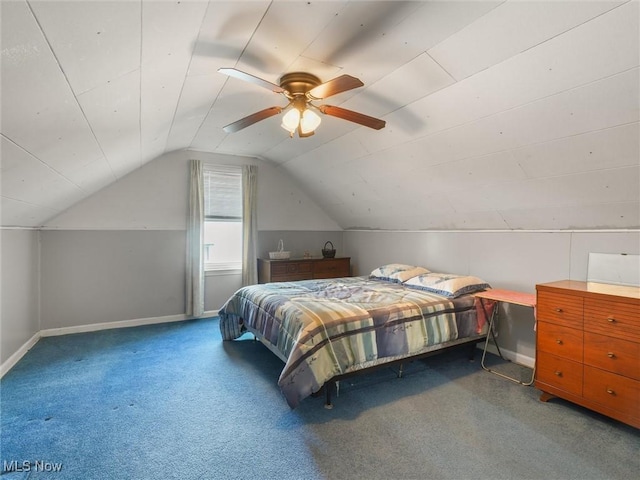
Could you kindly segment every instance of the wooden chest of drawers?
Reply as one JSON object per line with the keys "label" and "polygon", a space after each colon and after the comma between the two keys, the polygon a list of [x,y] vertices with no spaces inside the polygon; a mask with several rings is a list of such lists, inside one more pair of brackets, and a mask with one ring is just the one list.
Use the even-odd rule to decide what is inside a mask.
{"label": "wooden chest of drawers", "polygon": [[536,286],[537,295],[536,385],[543,393],[540,400],[547,401],[554,397],[563,398],[631,425],[640,429],[640,288],[565,280]]}
{"label": "wooden chest of drawers", "polygon": [[296,259],[280,260],[258,259],[258,279],[259,283],[305,280],[312,279],[333,278],[350,276],[350,257],[340,257],[342,258],[320,259]]}

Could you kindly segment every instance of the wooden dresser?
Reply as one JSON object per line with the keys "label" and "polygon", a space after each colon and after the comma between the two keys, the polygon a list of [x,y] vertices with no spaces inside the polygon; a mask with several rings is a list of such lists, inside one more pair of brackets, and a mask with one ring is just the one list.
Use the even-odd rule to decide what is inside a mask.
{"label": "wooden dresser", "polygon": [[547,401],[555,397],[560,397],[631,425],[640,429],[640,288],[597,283],[567,280],[537,285],[537,326],[535,387],[543,391],[540,401]]}
{"label": "wooden dresser", "polygon": [[312,279],[346,277],[350,276],[350,257],[342,257],[340,258],[296,259],[280,260],[258,259],[258,279],[259,283],[305,280]]}

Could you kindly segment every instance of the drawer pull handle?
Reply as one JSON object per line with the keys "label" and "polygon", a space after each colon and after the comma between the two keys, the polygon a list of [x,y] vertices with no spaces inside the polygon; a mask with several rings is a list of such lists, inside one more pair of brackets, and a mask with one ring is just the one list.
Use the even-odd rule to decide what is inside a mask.
{"label": "drawer pull handle", "polygon": [[558,313],[562,313],[563,312],[562,308],[557,308],[554,310]]}
{"label": "drawer pull handle", "polygon": [[609,395],[614,395],[616,394],[615,391],[609,388],[607,388],[606,391]]}
{"label": "drawer pull handle", "polygon": [[612,352],[608,352],[607,355],[610,358],[614,358],[617,356]]}
{"label": "drawer pull handle", "polygon": [[555,371],[554,374],[559,377],[562,377],[562,372],[560,371]]}
{"label": "drawer pull handle", "polygon": [[613,317],[608,317],[607,320],[609,323],[615,323],[616,321],[617,320]]}
{"label": "drawer pull handle", "polygon": [[563,343],[564,342],[560,339],[557,339],[556,342],[558,345],[562,345]]}

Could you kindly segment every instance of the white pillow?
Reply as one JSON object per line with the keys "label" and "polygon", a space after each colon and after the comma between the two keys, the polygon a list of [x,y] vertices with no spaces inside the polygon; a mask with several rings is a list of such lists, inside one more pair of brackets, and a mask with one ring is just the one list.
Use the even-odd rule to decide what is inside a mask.
{"label": "white pillow", "polygon": [[483,280],[474,276],[466,276],[443,273],[430,273],[416,276],[403,283],[407,286],[439,294],[445,296],[453,298],[466,294],[473,293],[491,288],[491,286]]}
{"label": "white pillow", "polygon": [[401,283],[415,276],[430,273],[427,269],[422,267],[402,264],[395,263],[393,264],[388,264],[380,267],[372,271],[369,278],[375,278],[389,281],[397,283]]}

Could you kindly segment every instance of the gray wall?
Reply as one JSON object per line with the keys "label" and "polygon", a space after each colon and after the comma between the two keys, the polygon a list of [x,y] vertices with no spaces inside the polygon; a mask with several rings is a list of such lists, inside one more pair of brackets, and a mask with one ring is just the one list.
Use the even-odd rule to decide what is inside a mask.
{"label": "gray wall", "polygon": [[[486,280],[493,287],[535,293],[535,284],[565,279],[586,280],[589,252],[610,253],[640,253],[640,232],[520,232],[516,231],[498,232],[402,232],[346,231],[344,235],[345,254],[352,257],[352,270],[354,275],[367,275],[375,268],[386,263],[406,263],[424,266],[432,271],[474,275]],[[501,321],[499,332],[500,345],[520,356],[530,359],[535,358],[535,335],[533,329],[534,319],[532,310],[525,307],[506,306],[501,312],[502,319],[507,314],[512,322]]]}
{"label": "gray wall", "polygon": [[[181,151],[162,156],[47,222],[42,233],[41,328],[45,329],[185,314],[185,253],[188,188],[188,162],[192,158],[218,164],[258,164],[258,251],[265,255],[276,248],[278,239],[283,238],[287,247],[302,255],[305,250],[315,250],[319,256],[323,243],[330,239],[341,249],[342,233],[337,225],[323,212],[277,167],[257,159]],[[205,311],[217,310],[241,284],[241,275],[208,273],[205,278]]]}
{"label": "gray wall", "polygon": [[81,230],[186,230],[188,203],[189,159],[197,159],[208,163],[224,165],[258,165],[258,230],[284,230],[305,231],[342,230],[335,221],[328,217],[296,184],[283,170],[268,162],[253,158],[188,151],[178,151],[159,157],[46,222],[45,229]]}
{"label": "gray wall", "polygon": [[41,271],[42,293],[42,329],[66,327],[98,323],[181,314],[185,313],[185,233],[181,231],[42,231],[42,262]]}
{"label": "gray wall", "polygon": [[0,320],[0,363],[4,363],[8,359],[32,337],[40,330],[39,317],[40,298],[39,293],[39,232],[34,230],[21,230],[1,229],[0,233],[1,255],[1,273],[0,296],[1,301]]}
{"label": "gray wall", "polygon": [[[172,230],[148,231],[114,230],[100,231],[60,230],[62,231],[42,231],[42,260],[41,271],[43,315],[41,329],[68,327],[107,322],[185,314],[185,232]],[[258,234],[259,251],[267,252],[282,238],[300,254],[307,249],[320,256],[320,247],[330,238],[338,250],[342,247],[342,232],[265,231]],[[205,278],[205,311],[217,310],[241,285],[241,275],[209,273]]]}

